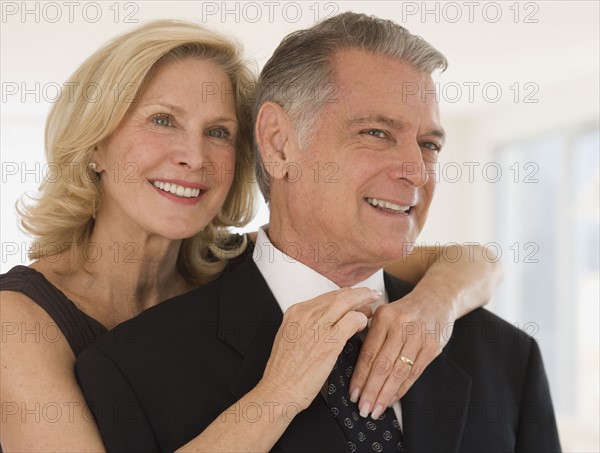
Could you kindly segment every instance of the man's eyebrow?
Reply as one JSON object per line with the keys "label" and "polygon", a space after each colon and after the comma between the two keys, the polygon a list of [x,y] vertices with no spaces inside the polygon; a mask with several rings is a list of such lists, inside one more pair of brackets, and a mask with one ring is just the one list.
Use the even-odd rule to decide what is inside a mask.
{"label": "man's eyebrow", "polygon": [[354,118],[349,121],[349,125],[356,124],[375,122],[380,123],[397,129],[401,129],[405,123],[401,121],[388,117],[388,116],[376,114],[358,118]]}
{"label": "man's eyebrow", "polygon": [[442,141],[445,141],[446,137],[446,132],[442,129],[430,129],[432,130],[428,130],[422,135],[428,135],[433,136],[438,138]]}

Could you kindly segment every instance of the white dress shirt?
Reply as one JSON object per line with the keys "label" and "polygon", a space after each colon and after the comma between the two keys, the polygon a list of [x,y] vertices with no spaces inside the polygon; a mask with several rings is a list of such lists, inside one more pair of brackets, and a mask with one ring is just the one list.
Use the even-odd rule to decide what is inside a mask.
{"label": "white dress shirt", "polygon": [[[253,259],[284,314],[291,305],[312,299],[324,293],[339,289],[338,285],[306,265],[285,254],[272,244],[266,233],[267,225],[259,229],[253,254]],[[380,291],[383,296],[371,305],[374,311],[378,306],[388,302],[383,276],[383,269],[380,269],[368,278],[356,284],[352,288],[365,287]],[[402,416],[399,400],[392,406],[401,428],[402,428]],[[291,251],[295,249],[291,245],[287,248]]]}

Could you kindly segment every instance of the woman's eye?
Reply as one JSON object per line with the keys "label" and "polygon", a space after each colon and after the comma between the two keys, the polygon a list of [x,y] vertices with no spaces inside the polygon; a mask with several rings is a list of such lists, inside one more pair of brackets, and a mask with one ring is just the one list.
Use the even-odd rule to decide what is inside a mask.
{"label": "woman's eye", "polygon": [[165,114],[159,114],[152,116],[151,121],[155,124],[159,126],[168,127],[172,127],[173,125],[172,119],[173,119],[171,115]]}
{"label": "woman's eye", "polygon": [[213,129],[208,132],[209,137],[220,138],[229,138],[230,134],[229,130],[220,128],[216,129]]}

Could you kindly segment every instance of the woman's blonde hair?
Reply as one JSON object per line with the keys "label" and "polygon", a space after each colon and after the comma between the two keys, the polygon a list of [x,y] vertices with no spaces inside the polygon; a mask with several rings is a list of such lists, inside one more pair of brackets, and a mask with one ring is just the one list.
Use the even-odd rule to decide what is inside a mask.
{"label": "woman's blonde hair", "polygon": [[27,205],[22,200],[17,206],[22,228],[35,238],[29,253],[29,259],[37,260],[66,251],[85,250],[94,226],[94,218],[101,200],[98,180],[94,172],[88,167],[95,146],[114,132],[129,111],[133,101],[147,83],[158,66],[187,58],[206,58],[221,67],[230,77],[233,87],[238,124],[235,170],[232,186],[219,213],[204,229],[194,236],[183,241],[178,258],[178,268],[189,281],[199,284],[206,282],[222,270],[227,259],[238,255],[245,245],[229,246],[227,227],[244,225],[253,217],[255,196],[253,169],[251,106],[254,100],[255,77],[243,60],[240,47],[230,39],[193,23],[173,20],[161,20],[146,24],[109,42],[87,59],[70,77],[47,119],[45,134],[46,157],[55,174],[41,183],[39,196]]}

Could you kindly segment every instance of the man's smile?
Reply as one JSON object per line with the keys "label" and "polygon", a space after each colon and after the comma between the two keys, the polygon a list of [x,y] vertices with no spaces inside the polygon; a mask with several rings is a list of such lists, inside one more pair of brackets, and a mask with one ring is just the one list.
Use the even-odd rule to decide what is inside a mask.
{"label": "man's smile", "polygon": [[366,197],[365,200],[366,202],[375,208],[381,210],[394,213],[410,213],[412,206],[410,205],[401,205],[388,201],[383,200],[378,198]]}

